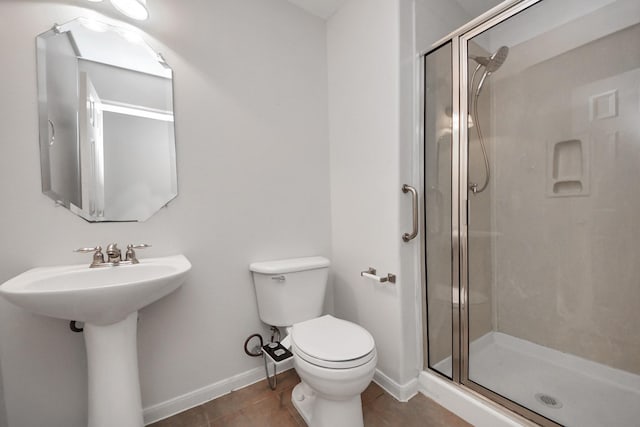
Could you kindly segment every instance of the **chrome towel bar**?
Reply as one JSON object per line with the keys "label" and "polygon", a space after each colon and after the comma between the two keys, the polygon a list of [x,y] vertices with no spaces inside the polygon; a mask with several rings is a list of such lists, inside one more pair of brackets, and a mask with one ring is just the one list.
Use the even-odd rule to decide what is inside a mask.
{"label": "chrome towel bar", "polygon": [[406,184],[402,188],[403,193],[411,192],[412,198],[412,207],[413,225],[413,229],[411,233],[405,233],[401,236],[404,242],[408,242],[412,240],[417,236],[419,227],[418,222],[418,194],[417,190],[413,187]]}
{"label": "chrome towel bar", "polygon": [[388,282],[394,284],[396,283],[396,275],[390,273],[386,276],[377,276],[376,274],[377,272],[375,268],[369,266],[369,269],[361,272],[361,276],[374,280],[380,283],[384,283]]}

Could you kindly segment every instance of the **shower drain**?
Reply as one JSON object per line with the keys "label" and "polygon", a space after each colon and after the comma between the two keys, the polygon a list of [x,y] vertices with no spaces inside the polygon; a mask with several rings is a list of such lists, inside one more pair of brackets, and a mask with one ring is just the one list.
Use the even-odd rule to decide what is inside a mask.
{"label": "shower drain", "polygon": [[547,394],[540,393],[536,393],[535,396],[536,400],[541,403],[548,407],[559,409],[557,408],[562,408],[563,406],[562,402],[558,399],[554,397]]}

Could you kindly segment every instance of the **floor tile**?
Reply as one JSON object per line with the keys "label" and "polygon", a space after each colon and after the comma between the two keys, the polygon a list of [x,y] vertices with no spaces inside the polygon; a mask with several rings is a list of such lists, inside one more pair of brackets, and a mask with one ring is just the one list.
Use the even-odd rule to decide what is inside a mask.
{"label": "floor tile", "polygon": [[[278,374],[278,384],[276,390],[271,390],[265,380],[228,394],[197,407],[151,425],[150,427],[300,427],[307,426],[291,402],[291,395],[293,388],[300,381],[294,369]],[[399,402],[375,383],[371,383],[369,387],[362,393],[363,412],[365,427],[424,427],[469,427],[468,423],[421,394],[416,395],[408,402]]]}
{"label": "floor tile", "polygon": [[151,425],[154,427],[209,427],[209,422],[204,409],[201,405],[176,415],[153,424]]}

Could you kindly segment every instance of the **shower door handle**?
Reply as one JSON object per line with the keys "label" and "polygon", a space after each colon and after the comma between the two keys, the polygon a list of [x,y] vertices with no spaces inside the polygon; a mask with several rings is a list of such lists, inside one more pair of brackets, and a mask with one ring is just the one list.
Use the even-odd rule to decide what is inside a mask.
{"label": "shower door handle", "polygon": [[413,229],[411,233],[405,233],[401,236],[404,242],[408,242],[412,240],[417,236],[418,232],[418,194],[417,190],[413,187],[406,184],[401,188],[404,194],[411,192],[412,200]]}

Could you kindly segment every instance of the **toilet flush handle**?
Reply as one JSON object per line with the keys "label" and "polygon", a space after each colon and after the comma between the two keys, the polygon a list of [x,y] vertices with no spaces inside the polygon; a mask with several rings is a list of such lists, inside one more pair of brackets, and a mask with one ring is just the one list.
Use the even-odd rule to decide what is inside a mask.
{"label": "toilet flush handle", "polygon": [[274,280],[278,281],[283,282],[287,279],[286,278],[284,275],[279,275],[277,276],[272,276],[271,279]]}

